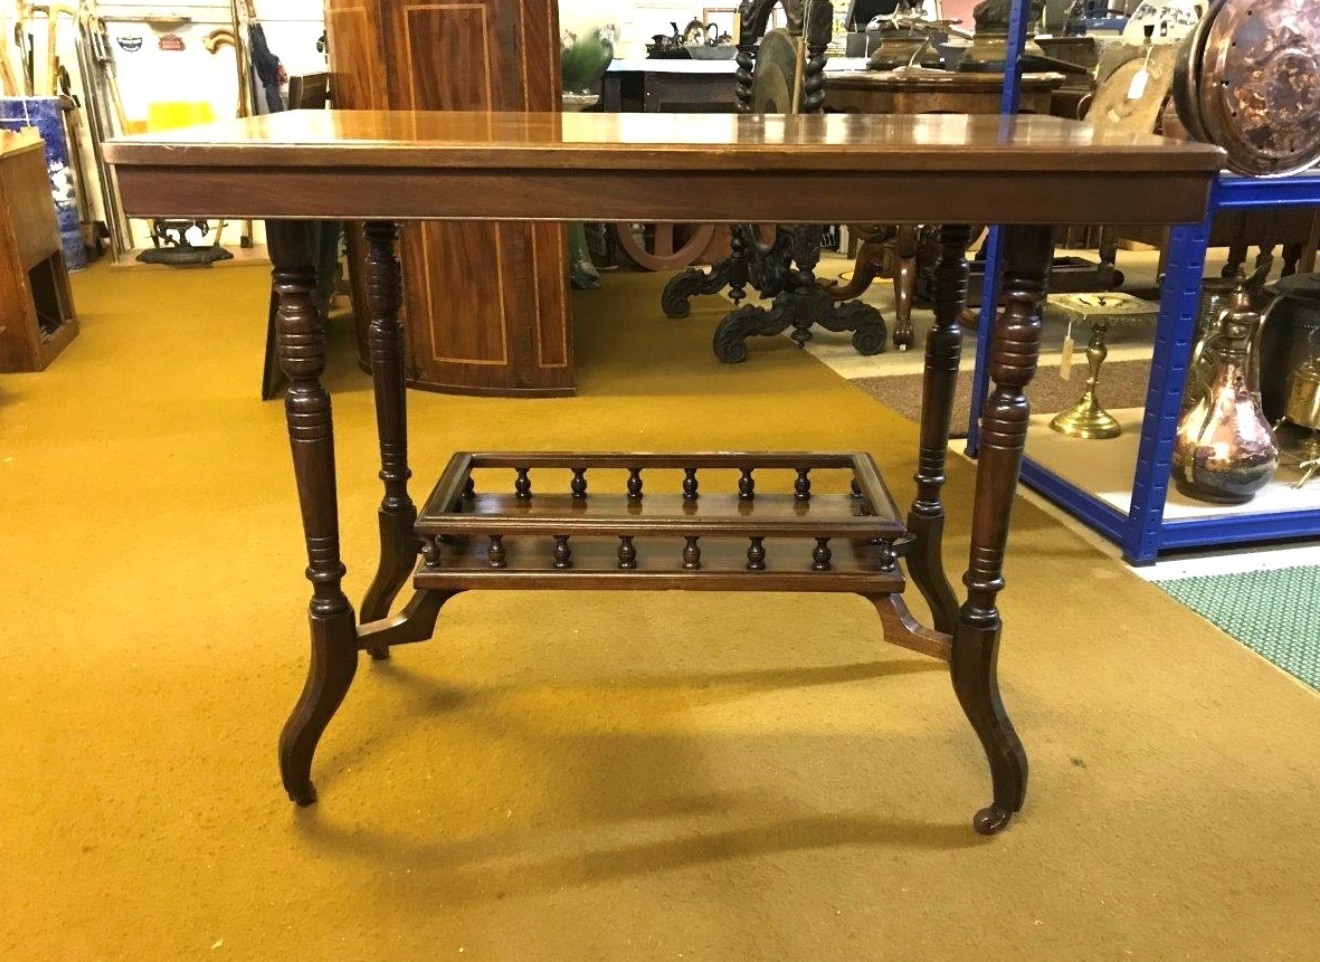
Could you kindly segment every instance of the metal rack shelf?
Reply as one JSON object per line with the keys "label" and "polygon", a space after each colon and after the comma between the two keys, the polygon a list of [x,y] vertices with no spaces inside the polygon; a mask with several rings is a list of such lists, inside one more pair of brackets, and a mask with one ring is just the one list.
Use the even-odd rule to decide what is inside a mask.
{"label": "metal rack shelf", "polygon": [[[1171,232],[1147,400],[1131,491],[1130,508],[1125,512],[1085,488],[1060,476],[1032,458],[1029,444],[1021,476],[1029,486],[1118,545],[1129,564],[1153,564],[1161,551],[1320,536],[1320,488],[1316,492],[1313,509],[1225,513],[1209,512],[1201,517],[1166,518],[1171,460],[1198,312],[1211,225],[1217,211],[1303,206],[1320,207],[1320,174],[1313,173],[1280,178],[1246,178],[1223,173],[1213,189],[1209,214],[1202,224],[1177,227]],[[980,328],[967,453],[975,458],[979,440],[977,413],[988,389],[989,373],[985,361],[994,319],[983,310]]]}

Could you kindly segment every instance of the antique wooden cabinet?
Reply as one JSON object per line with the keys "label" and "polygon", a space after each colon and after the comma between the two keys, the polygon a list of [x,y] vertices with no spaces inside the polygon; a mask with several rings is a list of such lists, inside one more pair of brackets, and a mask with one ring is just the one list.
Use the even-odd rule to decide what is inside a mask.
{"label": "antique wooden cabinet", "polygon": [[[407,373],[410,386],[460,393],[551,396],[572,394],[574,386],[565,240],[558,224],[434,223],[406,225],[400,246],[404,272]],[[557,111],[560,105],[558,0],[325,0],[334,105],[340,109],[491,110]],[[359,233],[355,226],[349,231],[360,339],[364,340],[367,323]]]}
{"label": "antique wooden cabinet", "polygon": [[47,171],[45,144],[34,129],[18,133],[0,130],[0,372],[32,372],[44,370],[79,332]]}

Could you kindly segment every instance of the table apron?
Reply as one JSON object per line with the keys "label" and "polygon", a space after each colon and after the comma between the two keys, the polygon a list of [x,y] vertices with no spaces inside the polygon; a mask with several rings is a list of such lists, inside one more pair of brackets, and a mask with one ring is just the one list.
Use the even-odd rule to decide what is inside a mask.
{"label": "table apron", "polygon": [[736,171],[502,170],[318,169],[146,166],[118,166],[117,170],[124,208],[133,217],[341,220],[573,221],[577,220],[732,223],[937,223],[1062,224],[1112,226],[1181,224],[1201,221],[1214,175],[1019,172],[877,171],[865,174],[829,171],[741,172]]}

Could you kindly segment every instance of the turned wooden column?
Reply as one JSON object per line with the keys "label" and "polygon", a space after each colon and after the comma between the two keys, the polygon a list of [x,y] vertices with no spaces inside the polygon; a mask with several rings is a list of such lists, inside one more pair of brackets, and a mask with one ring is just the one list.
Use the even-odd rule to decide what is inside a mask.
{"label": "turned wooden column", "polygon": [[[425,223],[404,226],[400,242],[404,295],[401,317],[405,333],[405,376],[410,387],[457,393],[517,396],[571,396],[574,376],[565,233],[559,223]],[[559,111],[560,107],[560,44],[557,0],[465,0],[461,3],[430,0],[325,0],[334,107],[344,109]],[[368,364],[371,314],[366,289],[365,247],[357,224],[349,228],[350,261],[361,358]]]}
{"label": "turned wooden column", "polygon": [[284,401],[308,557],[307,577],[314,589],[309,609],[311,636],[311,660],[303,692],[280,737],[279,756],[283,783],[290,798],[302,806],[316,801],[309,773],[316,744],[351,685],[358,664],[355,612],[341,588],[346,566],[341,562],[331,399],[321,381],[325,366],[325,329],[315,303],[316,278],[309,223],[299,221],[271,221],[267,223],[268,247],[274,267],[273,287],[278,299],[277,336],[279,363],[290,384]]}
{"label": "turned wooden column", "polygon": [[1004,586],[1003,570],[1014,499],[1025,447],[1031,408],[1025,392],[1037,370],[1041,338],[1041,307],[1045,299],[1053,256],[1054,230],[1048,227],[1013,226],[1006,228],[1003,307],[995,327],[990,363],[994,385],[981,414],[981,447],[978,461],[969,568],[963,579],[968,592],[955,629],[950,666],[953,684],[960,704],[979,737],[992,770],[993,802],[977,813],[974,824],[978,832],[991,834],[1003,828],[1024,803],[1027,777],[1027,757],[1004,708],[997,683],[997,663],[1002,621],[996,602]]}
{"label": "turned wooden column", "polygon": [[[372,319],[369,340],[382,468],[380,474],[385,491],[379,512],[381,554],[378,569],[362,605],[361,616],[364,623],[386,618],[394,599],[409,577],[419,549],[413,528],[417,513],[408,491],[409,478],[405,380],[404,375],[404,337],[397,317],[402,300],[400,265],[395,253],[397,228],[393,222],[372,222],[365,224],[364,235],[367,246],[367,297]],[[386,648],[370,649],[377,661],[388,657]]]}
{"label": "turned wooden column", "polygon": [[929,605],[937,630],[952,634],[958,617],[958,603],[944,569],[942,550],[945,510],[941,498],[944,485],[951,423],[963,340],[960,316],[966,305],[970,275],[966,254],[971,241],[971,228],[965,224],[940,226],[940,259],[935,269],[935,324],[927,336],[921,422],[921,437],[916,497],[908,519],[908,527],[917,540],[908,562],[912,578]]}

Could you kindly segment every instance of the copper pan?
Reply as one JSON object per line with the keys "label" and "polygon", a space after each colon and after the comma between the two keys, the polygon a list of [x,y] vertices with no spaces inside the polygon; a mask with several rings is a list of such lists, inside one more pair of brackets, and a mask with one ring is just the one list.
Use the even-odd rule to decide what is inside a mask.
{"label": "copper pan", "polygon": [[1205,31],[1204,53],[1195,90],[1201,122],[1208,140],[1227,150],[1230,169],[1242,174],[1261,176],[1285,175],[1307,169],[1320,162],[1320,3],[1315,0],[1232,0],[1210,21]]}

